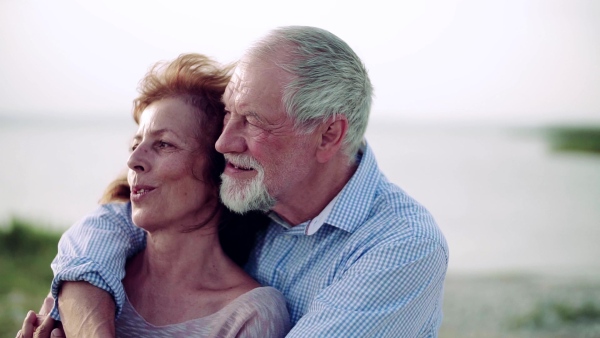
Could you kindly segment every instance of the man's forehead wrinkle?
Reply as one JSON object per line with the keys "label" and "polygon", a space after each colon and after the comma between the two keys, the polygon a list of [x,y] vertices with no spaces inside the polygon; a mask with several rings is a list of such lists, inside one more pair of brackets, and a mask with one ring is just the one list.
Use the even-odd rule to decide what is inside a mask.
{"label": "man's forehead wrinkle", "polygon": [[221,97],[221,103],[222,103],[226,106],[227,106],[227,102],[231,94],[231,90],[229,84],[228,84],[225,89],[222,96]]}
{"label": "man's forehead wrinkle", "polygon": [[248,98],[255,93],[259,93],[260,91],[247,81],[244,81],[242,77],[237,77],[234,79],[232,79],[227,87],[224,95],[225,99],[225,105],[229,110],[234,109],[239,113],[243,111],[241,110],[252,104],[252,102],[248,101]]}
{"label": "man's forehead wrinkle", "polygon": [[229,105],[232,105],[228,108],[237,110],[239,112],[249,104],[243,100],[243,95],[247,95],[250,91],[249,86],[242,85],[240,80],[236,85],[236,87],[232,89],[228,98]]}
{"label": "man's forehead wrinkle", "polygon": [[231,79],[226,89],[225,98],[226,104],[226,108],[231,112],[242,115],[252,116],[255,120],[260,121],[260,125],[271,133],[276,134],[283,131],[288,124],[287,119],[281,99],[283,95],[283,85],[288,81],[289,75],[282,71],[280,67],[276,66],[271,62],[265,62],[265,60],[245,57],[237,66]]}
{"label": "man's forehead wrinkle", "polygon": [[236,98],[234,96],[236,91],[235,86],[236,88],[238,81],[239,83],[239,78],[235,72],[234,74],[231,78],[230,81],[226,87],[222,97],[222,101],[225,106],[226,110],[232,110],[234,107],[234,102],[231,101]]}

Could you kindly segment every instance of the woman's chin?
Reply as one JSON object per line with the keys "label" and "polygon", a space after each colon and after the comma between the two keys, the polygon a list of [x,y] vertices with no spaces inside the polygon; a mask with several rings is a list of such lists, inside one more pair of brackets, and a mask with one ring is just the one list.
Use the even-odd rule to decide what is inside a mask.
{"label": "woman's chin", "polygon": [[147,230],[151,229],[156,222],[156,218],[151,215],[147,213],[144,213],[143,210],[137,210],[133,209],[132,214],[132,220],[135,225],[140,228]]}

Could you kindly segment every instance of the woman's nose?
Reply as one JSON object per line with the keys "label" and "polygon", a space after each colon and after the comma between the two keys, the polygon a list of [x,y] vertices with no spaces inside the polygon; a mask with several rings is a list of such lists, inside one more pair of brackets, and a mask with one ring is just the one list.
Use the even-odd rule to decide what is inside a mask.
{"label": "woman's nose", "polygon": [[147,149],[145,149],[140,145],[134,149],[131,153],[127,162],[128,167],[132,170],[139,172],[144,172],[148,171],[150,167],[148,162],[146,158],[147,154]]}

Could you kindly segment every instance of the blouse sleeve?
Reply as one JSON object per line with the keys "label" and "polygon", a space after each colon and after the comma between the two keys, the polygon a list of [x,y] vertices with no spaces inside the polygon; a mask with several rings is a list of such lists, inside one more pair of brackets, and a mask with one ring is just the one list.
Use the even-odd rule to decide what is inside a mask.
{"label": "blouse sleeve", "polygon": [[234,303],[228,305],[228,311],[223,311],[217,320],[212,323],[215,330],[208,336],[235,338],[255,338],[259,337],[270,338],[276,338],[285,337],[291,328],[289,315],[283,295],[278,291],[271,287],[262,287],[253,290],[235,300]]}

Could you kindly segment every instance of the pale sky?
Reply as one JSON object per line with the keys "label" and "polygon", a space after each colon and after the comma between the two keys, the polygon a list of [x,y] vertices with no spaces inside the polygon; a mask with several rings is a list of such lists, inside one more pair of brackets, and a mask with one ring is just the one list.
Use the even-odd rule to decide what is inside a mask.
{"label": "pale sky", "polygon": [[370,0],[361,2],[318,0],[296,1],[128,1],[124,0],[96,1],[60,0],[54,1],[0,0],[0,115],[50,114],[55,115],[129,114],[138,82],[151,64],[159,60],[172,59],[184,52],[202,52],[224,63],[236,60],[248,45],[272,28],[283,25],[310,25],[327,29],[347,42],[366,63],[375,89],[374,116],[422,120],[478,120],[521,121],[590,120],[600,122],[600,0],[474,0],[404,1]]}

